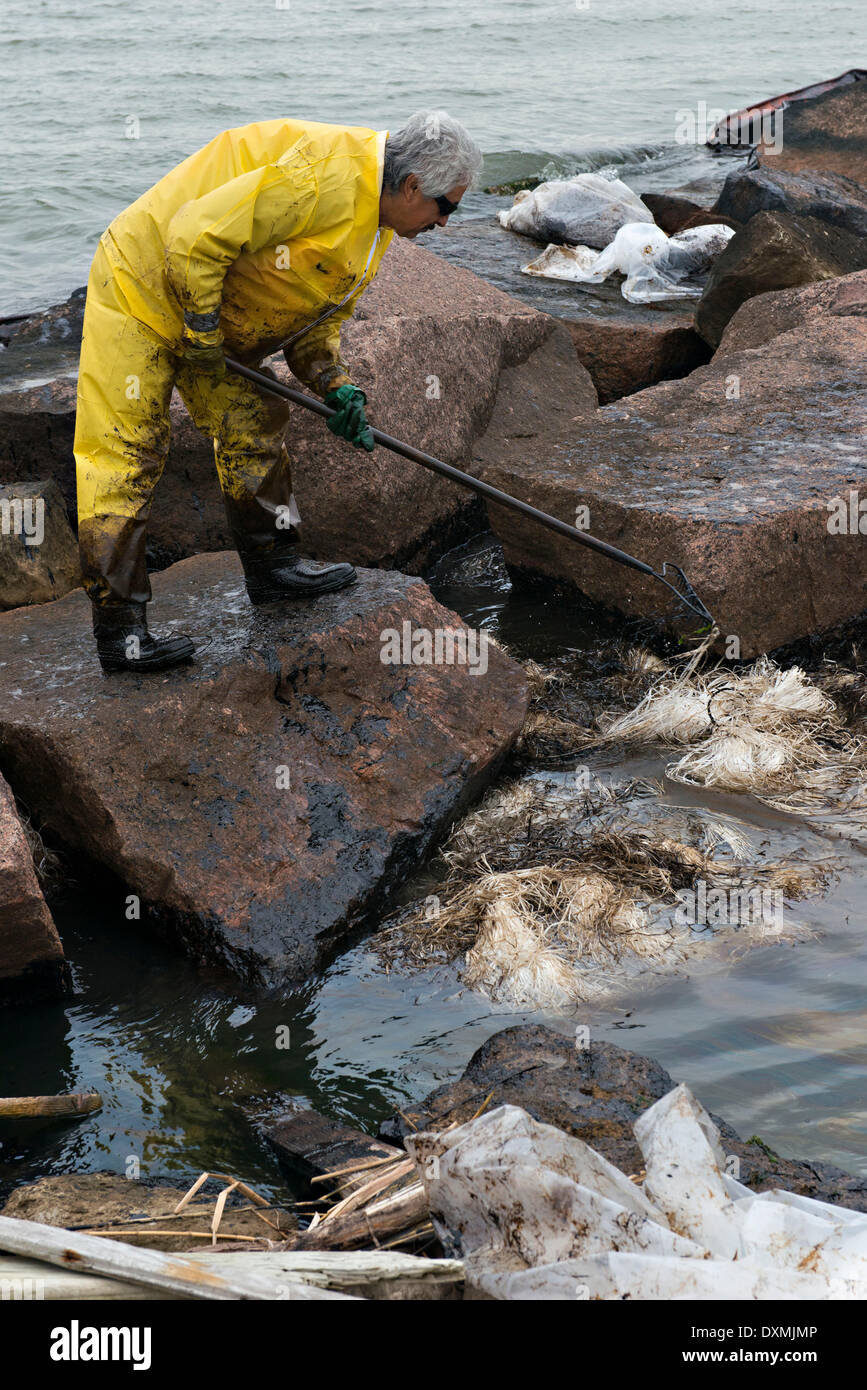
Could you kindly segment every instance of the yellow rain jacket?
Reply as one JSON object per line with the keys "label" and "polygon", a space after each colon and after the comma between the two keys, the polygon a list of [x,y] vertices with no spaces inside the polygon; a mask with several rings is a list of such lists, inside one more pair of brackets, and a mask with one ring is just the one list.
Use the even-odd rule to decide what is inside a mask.
{"label": "yellow rain jacket", "polygon": [[184,313],[199,321],[204,339],[220,325],[228,350],[246,360],[259,360],[284,346],[294,375],[322,394],[349,380],[340,362],[339,324],[352,314],[358,295],[375,274],[393,233],[379,227],[379,207],[386,132],[289,120],[276,120],[225,131],[174,169],[114,220],[101,242],[133,314],[173,346],[180,347]]}
{"label": "yellow rain jacket", "polygon": [[223,132],[165,176],[114,220],[100,241],[90,274],[81,353],[75,445],[81,561],[85,588],[97,605],[147,601],[146,528],[153,494],[168,453],[170,392],[176,386],[197,426],[214,439],[216,464],[233,536],[242,554],[290,540],[274,528],[291,509],[291,470],[283,439],[288,409],[231,372],[221,384],[211,383],[183,360],[184,339],[225,346],[227,352],[253,365],[282,347],[294,375],[321,396],[350,380],[340,356],[340,327],[375,274],[393,233],[378,226],[386,132],[292,120],[273,120]]}

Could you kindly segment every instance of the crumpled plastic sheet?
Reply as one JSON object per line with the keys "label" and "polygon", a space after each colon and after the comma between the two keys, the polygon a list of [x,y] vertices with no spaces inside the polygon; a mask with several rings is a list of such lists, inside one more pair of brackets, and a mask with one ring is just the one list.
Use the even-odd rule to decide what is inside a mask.
{"label": "crumpled plastic sheet", "polygon": [[867,1215],[780,1190],[756,1194],[725,1172],[725,1157],[715,1125],[683,1084],[644,1111],[633,1127],[647,1170],[642,1183],[634,1182],[583,1141],[534,1120],[518,1106],[503,1106],[450,1131],[421,1133],[406,1138],[407,1147],[421,1170],[435,1227],[447,1252],[463,1259],[469,1285],[497,1299],[790,1300],[864,1299],[867,1295]]}
{"label": "crumpled plastic sheet", "polygon": [[598,254],[588,245],[549,245],[539,257],[521,268],[525,274],[596,286],[616,272],[626,276],[621,287],[622,296],[631,303],[642,304],[671,299],[701,297],[704,279],[714,260],[735,233],[725,224],[711,224],[685,230],[669,238],[660,227],[631,223],[621,227],[610,244]]}
{"label": "crumpled plastic sheet", "polygon": [[628,223],[653,224],[653,216],[637,194],[618,178],[599,172],[575,175],[572,179],[544,182],[534,190],[521,190],[510,209],[499,211],[498,218],[503,227],[541,241],[580,244],[598,248],[607,247],[621,227]]}

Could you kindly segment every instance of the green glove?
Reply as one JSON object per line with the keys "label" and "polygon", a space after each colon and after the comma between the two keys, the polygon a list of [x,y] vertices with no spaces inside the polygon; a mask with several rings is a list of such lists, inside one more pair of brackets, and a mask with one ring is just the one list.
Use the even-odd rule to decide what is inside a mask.
{"label": "green glove", "polygon": [[326,420],[329,430],[356,446],[372,452],[375,446],[373,436],[365,414],[366,394],[358,388],[347,383],[325,395],[325,403],[336,410],[335,415]]}

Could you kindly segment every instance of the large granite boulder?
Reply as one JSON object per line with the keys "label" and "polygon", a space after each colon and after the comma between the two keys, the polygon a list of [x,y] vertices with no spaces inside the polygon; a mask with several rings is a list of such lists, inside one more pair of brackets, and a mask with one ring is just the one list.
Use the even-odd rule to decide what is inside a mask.
{"label": "large granite boulder", "polygon": [[744,224],[761,211],[782,211],[798,217],[812,217],[842,228],[857,236],[867,236],[867,188],[845,176],[821,171],[807,170],[797,173],[770,164],[733,172],[728,176],[714,206],[714,211]]}
{"label": "large granite boulder", "polygon": [[[867,456],[859,444],[867,427],[867,318],[854,302],[851,313],[817,314],[760,348],[727,351],[683,380],[660,384],[600,410],[542,456],[517,436],[509,442],[507,424],[494,412],[491,439],[478,442],[475,465],[487,481],[573,524],[577,516],[588,531],[659,568],[666,559],[681,564],[719,624],[724,639],[737,637],[744,658],[826,629],[867,610],[867,549],[860,534],[842,534],[831,524],[833,499],[848,498],[852,490],[867,492]],[[670,603],[663,587],[499,506],[488,510],[510,568],[556,580],[632,617],[662,617]]]}
{"label": "large granite boulder", "polygon": [[[423,582],[392,572],[362,571],[356,587],[310,602],[251,608],[233,552],[195,556],[155,576],[152,625],[191,633],[199,650],[194,664],[157,675],[102,675],[91,639],[89,606],[81,590],[54,603],[0,614],[0,766],[37,821],[70,850],[113,872],[118,931],[137,910],[165,923],[196,957],[222,963],[252,982],[277,986],[309,977],[349,928],[367,921],[458,812],[483,789],[522,726],[526,703],[524,672],[497,649],[473,646],[458,618],[435,602]],[[447,642],[427,653],[424,636],[452,628],[464,633],[465,651]]]}
{"label": "large granite boulder", "polygon": [[648,309],[643,314],[605,317],[584,317],[567,322],[579,361],[588,372],[601,406],[663,381],[682,378],[710,359],[711,349],[695,330],[693,311],[673,308],[663,313]]}
{"label": "large granite boulder", "polygon": [[[491,1111],[504,1104],[519,1106],[538,1122],[552,1125],[584,1141],[629,1175],[641,1172],[644,1162],[631,1128],[640,1114],[676,1086],[668,1072],[654,1060],[601,1041],[580,1046],[580,1040],[540,1025],[518,1025],[494,1034],[476,1051],[460,1078],[440,1087],[418,1103],[407,1107],[381,1127],[380,1136],[388,1142],[402,1141],[412,1131],[435,1130],[466,1123],[483,1107]],[[829,1164],[780,1158],[765,1145],[743,1140],[727,1122],[714,1116],[726,1154],[737,1156],[740,1181],[757,1191],[778,1187],[867,1212],[867,1178],[850,1175]]]}
{"label": "large granite boulder", "polygon": [[0,610],[33,603],[43,603],[62,596],[81,583],[77,543],[70,527],[64,502],[54,479],[0,486]]}
{"label": "large granite boulder", "polygon": [[770,127],[767,145],[759,144],[759,161],[770,167],[795,171],[820,169],[847,176],[867,186],[867,80],[862,79],[830,90],[817,96],[793,102],[785,107],[781,117],[777,112]]}
{"label": "large granite boulder", "polygon": [[0,1001],[62,994],[69,985],[69,973],[58,933],[38,882],[29,840],[8,784],[0,775]]}
{"label": "large granite boulder", "polygon": [[757,294],[833,278],[867,267],[867,239],[814,217],[796,217],[786,212],[758,212],[731,240],[714,262],[696,310],[695,325],[702,337],[714,348],[719,345],[725,326],[742,303]]}
{"label": "large granite boulder", "polygon": [[[564,329],[552,319],[422,248],[396,238],[384,259],[379,274],[362,298],[356,316],[343,329],[344,356],[356,381],[368,393],[370,420],[380,428],[459,467],[469,459],[475,438],[486,428],[503,367],[521,366],[531,379],[545,379],[555,359],[565,408],[595,408],[595,396]],[[311,554],[385,567],[398,565],[418,572],[435,553],[465,531],[474,512],[471,494],[380,448],[369,456],[333,436],[318,417],[293,405],[287,435],[295,493],[304,524],[304,541]],[[0,482],[55,476],[73,516],[75,501],[73,457],[75,385],[69,377],[28,386],[32,373],[21,328],[0,359]],[[149,530],[151,562],[161,567],[193,553],[230,546],[210,441],[197,432],[176,393],[171,406],[173,446],[155,497]],[[280,357],[270,360],[282,380],[297,386]]]}
{"label": "large granite boulder", "polygon": [[730,352],[763,346],[775,338],[822,316],[841,317],[867,315],[867,271],[859,271],[845,276],[804,286],[755,296],[743,304],[727,325],[715,357],[720,357]]}

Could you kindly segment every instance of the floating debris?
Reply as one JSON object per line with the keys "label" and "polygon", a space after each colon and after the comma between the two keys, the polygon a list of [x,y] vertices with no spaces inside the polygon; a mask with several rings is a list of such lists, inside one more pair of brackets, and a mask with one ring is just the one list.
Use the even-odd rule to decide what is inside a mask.
{"label": "floating debris", "polygon": [[446,1253],[464,1258],[467,1284],[496,1299],[864,1299],[867,1295],[867,1215],[777,1189],[757,1194],[730,1175],[717,1128],[686,1086],[680,1085],[642,1113],[633,1128],[644,1158],[644,1172],[631,1179],[583,1141],[535,1120],[517,1106],[504,1105],[451,1130],[410,1135],[405,1142],[422,1175],[433,1221]]}
{"label": "floating debris", "polygon": [[660,227],[644,225],[640,220],[620,227],[610,244],[598,253],[586,245],[548,245],[541,255],[521,268],[524,274],[588,285],[599,285],[615,272],[625,276],[620,292],[628,302],[640,304],[683,298],[698,299],[713,262],[734,235],[733,229],[723,224],[704,225],[682,231],[669,238]]}
{"label": "floating debris", "polygon": [[653,784],[632,781],[615,788],[598,782],[580,798],[565,784],[526,779],[494,790],[454,831],[439,855],[444,874],[435,894],[399,915],[376,939],[376,948],[385,961],[419,969],[461,958],[464,982],[509,1005],[569,1013],[579,1004],[611,994],[613,971],[680,961],[728,928],[750,941],[793,940],[808,931],[801,923],[781,921],[782,900],[797,900],[827,883],[830,864],[745,862],[753,851],[745,833],[725,819],[694,820],[695,845],[662,831],[678,810],[670,807],[647,828],[635,824],[635,802],[653,795]]}
{"label": "floating debris", "polygon": [[716,667],[705,673],[693,653],[683,669],[652,656],[626,652],[611,687],[620,705],[639,695],[633,709],[608,708],[589,721],[570,717],[559,688],[566,677],[535,666],[529,674],[532,706],[523,737],[525,748],[538,756],[559,757],[608,745],[688,745],[688,750],[664,768],[666,777],[675,782],[752,796],[774,809],[802,816],[842,812],[859,818],[867,806],[867,736],[852,725],[846,708],[867,701],[864,679],[857,674],[833,669],[814,680],[797,666],[783,670],[766,656],[739,672]]}

